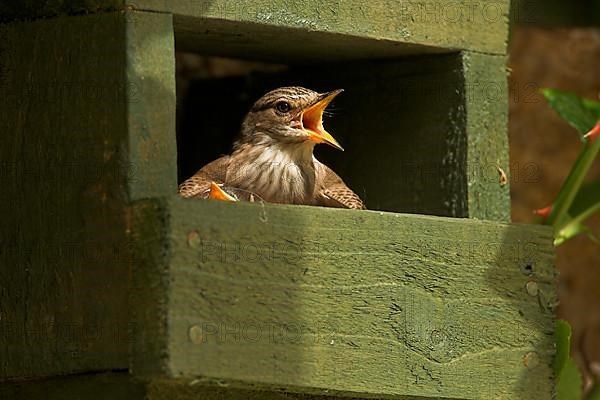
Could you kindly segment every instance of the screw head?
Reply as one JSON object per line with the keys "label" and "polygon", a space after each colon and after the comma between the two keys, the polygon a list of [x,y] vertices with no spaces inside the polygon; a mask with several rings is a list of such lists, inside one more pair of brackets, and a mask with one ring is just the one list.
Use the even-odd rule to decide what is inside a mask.
{"label": "screw head", "polygon": [[537,283],[534,281],[528,281],[526,285],[526,289],[527,293],[531,296],[537,296],[539,291]]}
{"label": "screw head", "polygon": [[530,352],[525,355],[523,360],[524,364],[528,369],[532,369],[536,368],[539,364],[540,362],[538,353],[534,352]]}
{"label": "screw head", "polygon": [[196,231],[192,231],[188,233],[187,238],[187,242],[189,246],[195,248],[199,247],[201,241],[200,234]]}
{"label": "screw head", "polygon": [[188,335],[191,342],[195,344],[202,344],[204,341],[204,335],[201,326],[197,325],[194,325],[189,328]]}

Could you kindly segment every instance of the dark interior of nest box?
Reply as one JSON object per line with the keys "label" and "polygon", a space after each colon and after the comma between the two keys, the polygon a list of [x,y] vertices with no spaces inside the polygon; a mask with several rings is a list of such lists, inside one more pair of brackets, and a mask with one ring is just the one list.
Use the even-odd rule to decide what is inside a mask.
{"label": "dark interior of nest box", "polygon": [[466,147],[464,91],[460,58],[458,54],[421,55],[392,60],[354,61],[296,66],[264,63],[204,56],[192,53],[177,52],[177,108],[178,176],[179,182],[194,174],[200,167],[222,155],[230,152],[243,117],[255,100],[268,91],[281,86],[300,85],[320,92],[341,88],[346,89],[332,104],[324,121],[325,128],[345,147],[344,153],[323,144],[316,147],[316,157],[334,169],[356,193],[362,197],[369,209],[457,217],[466,216]]}

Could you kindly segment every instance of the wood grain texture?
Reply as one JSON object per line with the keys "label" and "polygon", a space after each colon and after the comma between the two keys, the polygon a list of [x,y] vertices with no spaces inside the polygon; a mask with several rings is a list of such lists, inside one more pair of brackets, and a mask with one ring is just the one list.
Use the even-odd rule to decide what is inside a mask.
{"label": "wood grain texture", "polygon": [[[365,43],[365,51],[379,48],[381,54],[428,51],[425,47],[449,50],[462,49],[500,54],[505,54],[506,48],[509,1],[496,1],[492,4],[462,1],[454,2],[435,1],[423,2],[378,0],[366,2],[355,0],[347,0],[334,2],[275,0],[248,0],[233,2],[226,0],[185,0],[174,2],[167,0],[126,0],[127,4],[139,9],[174,13],[176,30],[180,27],[187,33],[196,35],[196,41],[217,50],[216,43],[220,42],[259,54],[279,52],[290,54],[302,52],[310,56],[307,45],[313,43],[314,48],[328,49],[330,56],[352,50],[352,43],[343,37],[369,38],[372,43]],[[303,46],[295,46],[289,41],[292,36],[303,40]],[[387,46],[377,45],[377,41],[388,42]],[[213,45],[208,44],[209,40],[218,40]],[[409,45],[408,49],[401,49],[402,44]]]}
{"label": "wood grain texture", "polygon": [[[136,268],[151,270],[133,277],[137,288],[147,287],[146,280],[162,275],[162,290],[134,290],[133,297],[140,296],[136,306],[157,310],[152,326],[162,326],[166,330],[154,340],[161,340],[164,353],[133,355],[134,372],[141,361],[151,378],[160,376],[192,379],[198,376],[256,384],[314,394],[333,393],[346,396],[394,397],[413,396],[477,399],[551,399],[552,307],[555,301],[551,231],[541,226],[506,225],[493,222],[317,208],[216,202],[176,198],[138,204],[133,208],[152,211],[134,219],[133,232],[139,231]],[[161,265],[144,262],[143,254],[161,249]],[[145,330],[143,321],[133,326],[134,344]],[[159,220],[166,221],[161,236],[149,227]]]}
{"label": "wood grain texture", "polygon": [[177,192],[176,125],[175,117],[176,113],[174,40],[171,15],[142,12],[126,12],[125,16],[126,22],[126,46],[127,112],[129,137],[128,148],[128,156],[130,161],[127,167],[129,196],[130,200],[153,197]]}
{"label": "wood grain texture", "polygon": [[[233,383],[224,384],[223,382],[203,379],[183,380],[154,380],[147,382],[135,379],[125,371],[108,373],[92,373],[68,376],[54,377],[46,379],[4,382],[0,383],[0,398],[15,400],[35,400],[39,399],[56,400],[336,400],[340,397],[302,394],[278,391],[267,391],[263,388]],[[425,400],[421,398],[409,397],[405,400]],[[357,398],[347,398],[347,400],[360,400]]]}
{"label": "wood grain texture", "polygon": [[123,8],[123,0],[54,0],[50,1],[28,0],[3,0],[0,4],[0,22],[16,20],[28,20],[46,17],[51,17],[70,14],[83,14],[121,9]]}
{"label": "wood grain texture", "polygon": [[[462,88],[464,99],[464,130],[466,134],[467,146],[466,168],[464,169],[467,185],[468,217],[475,218],[510,222],[510,185],[507,183],[510,179],[508,148],[508,87],[506,75],[506,57],[486,55],[469,52],[462,52],[462,75],[465,83]],[[505,173],[506,182],[502,183],[501,172]]]}
{"label": "wood grain texture", "polygon": [[168,313],[168,306],[170,299],[168,291],[169,282],[167,261],[169,257],[170,251],[167,240],[167,234],[170,222],[163,205],[156,202],[146,201],[131,209],[130,214],[133,228],[130,232],[130,243],[134,261],[132,265],[132,276],[130,296],[130,324],[132,335],[136,337],[135,341],[130,341],[131,349],[130,354],[136,354],[135,358],[130,356],[130,371],[137,376],[159,376],[168,366],[168,357],[167,344],[162,338],[166,337],[169,333],[163,316]]}
{"label": "wood grain texture", "polygon": [[[192,379],[155,379],[146,383],[147,400],[195,400],[199,399],[206,400],[340,400],[341,397],[334,395],[319,395],[303,393],[297,393],[286,391],[280,388],[269,387],[265,385],[251,385],[247,383],[199,378]],[[401,400],[442,400],[442,398],[405,396]],[[350,400],[357,400],[361,398],[344,396],[343,399]],[[372,400],[377,400],[377,397],[367,397]]]}
{"label": "wood grain texture", "polygon": [[176,193],[175,163],[173,41],[170,16],[165,14],[116,12],[87,16],[65,17],[33,22],[1,25],[0,129],[4,140],[0,150],[0,182],[4,188],[0,203],[4,218],[0,228],[0,278],[2,285],[0,304],[0,343],[9,344],[1,349],[0,379],[119,369],[128,367],[128,292],[129,262],[126,235],[126,205],[132,199]]}
{"label": "wood grain texture", "polygon": [[127,249],[125,239],[124,205],[126,201],[125,150],[127,128],[124,73],[125,67],[125,26],[122,14],[106,14],[3,25],[0,29],[2,52],[0,59],[6,78],[0,88],[0,130],[2,134],[0,180],[3,188],[0,203],[3,219],[0,229],[0,297],[0,338],[1,348],[0,379],[127,367]]}
{"label": "wood grain texture", "polygon": [[509,1],[480,2],[431,0],[426,2],[381,0],[368,1],[350,0],[322,2],[315,0],[308,1],[276,0],[246,0],[233,2],[228,0],[69,0],[45,2],[7,0],[0,5],[0,20],[27,19],[67,14],[97,12],[111,10],[133,9],[173,14],[180,45],[217,54],[269,58],[275,54],[299,61],[315,59],[391,57],[406,54],[460,50],[468,50],[505,55],[508,27]]}
{"label": "wood grain texture", "polygon": [[39,399],[56,400],[146,400],[146,385],[142,382],[134,381],[127,372],[122,372],[90,374],[56,377],[38,380],[29,380],[0,383],[0,398],[15,400],[35,400]]}

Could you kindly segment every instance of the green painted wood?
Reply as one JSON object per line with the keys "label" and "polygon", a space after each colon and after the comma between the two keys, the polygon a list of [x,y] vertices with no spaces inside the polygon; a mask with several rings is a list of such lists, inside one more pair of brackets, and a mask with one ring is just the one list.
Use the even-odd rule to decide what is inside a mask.
{"label": "green painted wood", "polygon": [[4,189],[0,201],[3,219],[0,229],[0,317],[0,342],[6,344],[1,351],[0,379],[119,369],[128,367],[128,291],[129,259],[126,238],[126,206],[131,199],[174,193],[176,189],[174,131],[173,41],[170,15],[151,13],[118,13],[71,17],[1,25],[0,131],[2,135],[0,181]]}
{"label": "green painted wood", "polygon": [[135,354],[135,358],[131,358],[129,369],[136,376],[158,375],[167,368],[168,356],[166,344],[162,339],[169,334],[163,319],[158,316],[166,315],[169,299],[166,294],[168,290],[168,271],[165,262],[165,255],[170,251],[167,245],[166,235],[169,223],[163,205],[148,201],[131,210],[130,217],[133,225],[130,231],[130,243],[132,252],[135,256],[132,268],[132,274],[136,278],[131,280],[130,301],[130,324],[135,331],[136,340],[131,341],[131,354]]}
{"label": "green painted wood", "polygon": [[[462,75],[464,79],[464,85],[461,89],[464,97],[464,130],[467,142],[466,168],[457,170],[450,169],[450,174],[464,171],[466,179],[468,217],[473,218],[495,220],[509,222],[511,217],[510,206],[508,134],[508,91],[506,73],[506,59],[502,56],[493,56],[467,52],[462,52]],[[461,139],[456,139],[449,146],[459,145]],[[506,182],[502,182],[500,171],[506,174]],[[452,154],[450,154],[446,162],[453,163]]]}
{"label": "green painted wood", "polygon": [[275,54],[299,61],[329,58],[355,58],[392,57],[402,54],[447,51],[462,49],[505,55],[508,30],[507,25],[510,1],[479,2],[434,0],[425,2],[380,0],[369,1],[349,0],[323,3],[317,0],[306,1],[276,0],[246,0],[233,2],[228,0],[64,0],[40,3],[29,1],[8,1],[0,7],[0,18],[7,20],[18,18],[33,18],[68,13],[95,12],[125,8],[173,14],[179,43],[182,47],[218,54],[270,58]]}
{"label": "green painted wood", "polygon": [[[148,400],[229,400],[338,400],[343,397],[332,395],[320,395],[301,393],[295,393],[281,390],[275,391],[268,391],[264,385],[251,385],[247,383],[205,379],[155,379],[148,382],[146,391]],[[402,400],[443,400],[440,398],[406,396]],[[359,398],[343,396],[347,400],[359,400]],[[378,398],[368,397],[373,400]]]}
{"label": "green painted wood", "polygon": [[18,23],[0,26],[2,70],[6,76],[0,89],[0,131],[2,135],[0,179],[3,189],[0,203],[3,219],[0,229],[0,280],[2,288],[0,295],[0,343],[4,344],[1,351],[0,377],[42,376],[62,373],[120,368],[127,366],[127,250],[123,215],[126,198],[125,153],[126,121],[124,69],[125,65],[124,19],[120,13],[85,17],[61,18],[31,23]]}
{"label": "green painted wood", "polygon": [[123,0],[54,0],[50,1],[28,0],[3,0],[0,4],[0,22],[15,20],[27,20],[69,14],[80,14],[109,11],[123,8]]}
{"label": "green painted wood", "polygon": [[[492,4],[461,1],[457,2],[432,1],[424,2],[375,0],[367,2],[356,0],[348,0],[337,2],[274,0],[248,0],[233,2],[225,0],[187,0],[175,2],[167,0],[130,0],[126,2],[139,9],[174,13],[175,25],[180,32],[191,36],[197,44],[216,50],[219,42],[263,54],[267,48],[270,54],[275,51],[292,55],[298,47],[289,38],[294,35],[303,48],[308,48],[311,43],[320,42],[321,52],[326,49],[331,53],[353,52],[352,43],[342,37],[359,37],[388,42],[388,46],[372,47],[381,50],[380,54],[427,51],[423,46],[445,49],[461,49],[502,54],[506,52],[507,18],[510,1],[496,1]],[[410,45],[406,50],[400,50],[398,45],[402,43]],[[212,46],[208,41],[216,41]],[[394,52],[394,44],[399,49]]]}
{"label": "green painted wood", "polygon": [[[58,400],[334,400],[340,397],[302,394],[286,392],[267,391],[259,387],[249,387],[240,383],[225,384],[221,382],[202,379],[184,380],[155,380],[148,382],[134,379],[131,375],[124,371],[123,372],[101,373],[96,374],[92,373],[68,376],[55,377],[47,379],[4,382],[0,383],[0,398],[15,400],[35,400],[39,399]],[[405,400],[425,400],[420,398],[408,398]],[[357,398],[345,398],[349,400],[360,400]]]}
{"label": "green painted wood", "polygon": [[60,377],[54,377],[50,379],[17,381],[0,383],[0,398],[15,400],[35,400],[39,399],[56,400],[146,400],[146,384],[134,381],[127,372],[116,372],[114,373],[86,374]]}
{"label": "green painted wood", "polygon": [[551,231],[541,226],[507,225],[496,222],[309,207],[230,203],[172,198],[135,204],[132,227],[134,262],[132,300],[137,318],[133,318],[133,373],[150,379],[210,377],[224,382],[237,381],[314,394],[333,393],[349,396],[402,398],[408,396],[478,399],[551,399],[552,381],[554,274]]}
{"label": "green painted wood", "polygon": [[126,45],[127,112],[129,137],[128,154],[130,161],[128,166],[129,199],[134,200],[174,193],[177,191],[176,121],[175,64],[172,18],[168,15],[142,12],[126,12],[125,16],[126,20]]}

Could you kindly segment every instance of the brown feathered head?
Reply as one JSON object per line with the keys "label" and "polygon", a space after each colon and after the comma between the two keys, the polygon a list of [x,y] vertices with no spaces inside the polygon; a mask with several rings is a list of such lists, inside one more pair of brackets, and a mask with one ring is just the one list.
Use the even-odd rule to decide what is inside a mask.
{"label": "brown feathered head", "polygon": [[320,93],[301,87],[282,87],[269,92],[255,102],[242,123],[240,143],[252,143],[266,141],[275,141],[283,143],[299,143],[304,142],[308,145],[313,145],[317,143],[326,143],[338,149],[343,150],[339,143],[324,129],[322,117],[324,111],[331,101],[344,90],[340,89],[325,93]]}

